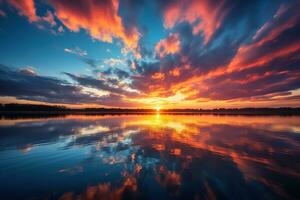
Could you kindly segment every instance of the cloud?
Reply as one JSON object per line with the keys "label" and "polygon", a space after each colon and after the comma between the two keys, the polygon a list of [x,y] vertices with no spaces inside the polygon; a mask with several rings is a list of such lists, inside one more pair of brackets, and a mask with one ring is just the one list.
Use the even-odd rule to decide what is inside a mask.
{"label": "cloud", "polygon": [[174,69],[169,71],[170,74],[174,76],[180,76],[180,68],[177,67],[175,68]]}
{"label": "cloud", "polygon": [[123,59],[109,58],[110,59],[105,59],[103,62],[103,63],[112,67],[120,65],[124,65],[125,64],[125,60]]}
{"label": "cloud", "polygon": [[47,11],[46,15],[40,19],[42,19],[42,20],[49,23],[52,27],[57,25],[56,24],[53,14],[51,13],[53,12]]}
{"label": "cloud", "polygon": [[102,72],[100,72],[101,74],[107,76],[105,77],[114,76],[112,77],[116,76],[117,78],[117,80],[124,80],[125,78],[129,78],[130,76],[131,75],[127,72],[121,69],[114,67],[115,68],[110,68]]}
{"label": "cloud", "polygon": [[19,15],[27,17],[30,23],[34,22],[38,23],[45,22],[49,23],[52,27],[56,25],[55,18],[54,20],[54,15],[48,9],[45,16],[39,16],[37,15],[35,1],[33,0],[7,0],[8,4],[9,4],[13,7],[18,10]]}
{"label": "cloud", "polygon": [[0,17],[6,17],[6,13],[2,10],[0,8]]}
{"label": "cloud", "polygon": [[173,1],[168,4],[164,6],[163,10],[164,22],[164,26],[167,28],[172,28],[178,23],[185,21],[189,23],[193,26],[193,34],[198,34],[201,30],[204,34],[206,44],[211,38],[214,33],[220,26],[222,22],[228,11],[228,10],[224,9],[224,1],[217,1],[205,0],[201,1],[195,0],[184,0],[182,1]]}
{"label": "cloud", "polygon": [[99,61],[96,60],[92,58],[89,58],[85,56],[80,58],[82,59],[81,60],[90,66],[90,67],[95,68],[96,68],[99,62]]}
{"label": "cloud", "polygon": [[[1,73],[0,77],[0,81],[2,86],[0,90],[1,96],[13,96],[18,99],[38,101],[46,102],[51,103],[71,103],[75,104],[80,103],[88,103],[97,102],[97,99],[85,94],[81,93],[81,88],[70,84],[64,81],[55,78],[49,77],[40,76],[36,75],[28,74],[28,70],[21,70],[20,72],[12,70],[2,65],[0,68]],[[10,88],[14,88],[13,90]]]}
{"label": "cloud", "polygon": [[31,67],[28,67],[20,69],[20,73],[31,76],[36,76],[37,74],[37,72]]}
{"label": "cloud", "polygon": [[71,54],[74,54],[78,56],[83,57],[87,56],[87,51],[83,50],[78,47],[74,47],[76,48],[71,49],[73,48],[65,48],[64,51]]}
{"label": "cloud", "polygon": [[67,0],[50,0],[49,2],[55,9],[57,18],[71,31],[77,32],[81,29],[87,30],[92,37],[101,41],[112,43],[114,37],[120,39],[124,42],[126,48],[134,51],[138,48],[139,32],[135,26],[130,27],[130,30],[128,30],[124,27],[122,18],[118,15],[119,1],[117,0],[112,0],[98,1],[94,0],[82,1],[71,2]]}
{"label": "cloud", "polygon": [[29,22],[35,22],[39,20],[39,18],[36,14],[36,10],[34,0],[8,0],[7,2],[11,5],[17,9],[20,15],[25,16],[28,18]]}
{"label": "cloud", "polygon": [[61,33],[65,31],[64,30],[63,26],[59,26],[58,31],[59,32]]}
{"label": "cloud", "polygon": [[[67,0],[49,0],[46,4],[52,6],[55,12],[55,16],[48,10],[44,16],[38,16],[37,14],[35,2],[34,0],[7,0],[7,3],[17,9],[20,15],[28,17],[29,22],[41,23],[45,22],[49,23],[51,27],[57,26],[56,18],[67,28],[72,31],[77,32],[81,29],[85,29],[90,34],[92,38],[102,41],[112,43],[114,39],[120,39],[124,44],[124,51],[133,53],[137,58],[141,58],[138,50],[138,43],[140,36],[134,17],[128,17],[135,15],[130,14],[131,12],[124,14],[128,20],[124,20],[119,14],[119,0],[106,0],[102,1],[92,0],[80,0],[75,2],[71,2]],[[133,9],[137,7],[132,6],[132,2],[129,0],[127,2],[123,2],[122,5]],[[58,31],[63,33],[63,27],[59,25]],[[38,26],[42,28],[42,25]]]}
{"label": "cloud", "polygon": [[108,92],[117,94],[129,96],[134,96],[138,94],[136,92],[132,92],[125,89],[124,85],[119,82],[118,79],[98,79],[91,76],[81,75],[82,76],[72,74],[70,73],[63,73],[65,74],[71,78],[72,80],[76,81],[79,85],[88,87],[95,88],[101,90],[108,91]]}
{"label": "cloud", "polygon": [[[174,23],[165,21],[169,27],[173,27],[180,40],[180,48],[175,54],[159,56],[159,61],[152,66],[147,63],[136,63],[137,70],[141,75],[133,77],[133,86],[151,97],[169,98],[181,95],[187,100],[199,101],[271,101],[275,102],[279,94],[290,99],[291,91],[300,88],[298,64],[300,64],[300,42],[297,34],[300,28],[300,16],[296,10],[297,5],[292,4],[285,6],[273,4],[272,11],[268,13],[256,11],[264,6],[270,6],[270,2],[263,5],[258,1],[251,5],[239,2],[233,3],[230,10],[222,20],[222,24],[212,34],[208,44],[202,36],[194,33],[194,24],[189,21],[174,25],[182,19],[171,18]],[[162,5],[164,12],[170,6],[175,6],[175,10],[188,9],[189,5],[178,8],[176,3],[171,5]],[[226,1],[223,7],[228,8]],[[297,96],[293,95],[294,101]],[[155,50],[159,49],[157,44]]]}
{"label": "cloud", "polygon": [[[114,94],[96,95],[96,93],[90,91],[86,86],[95,87],[99,89],[103,88],[108,90],[113,89],[107,86],[101,86],[101,82],[98,82],[95,80],[73,76],[74,79],[78,78],[78,82],[82,83],[82,85],[75,85],[63,80],[51,77],[41,76],[37,74],[30,68],[26,68],[19,70],[13,70],[3,65],[0,65],[0,85],[1,83],[0,94],[2,96],[12,96],[18,99],[23,100],[27,100],[43,102],[49,103],[66,104],[94,104],[110,106],[133,106],[132,102],[126,102],[121,95]],[[114,92],[118,92],[121,90],[115,89]],[[96,92],[101,92],[101,90],[97,90]],[[71,74],[68,75],[72,76]]]}
{"label": "cloud", "polygon": [[165,55],[178,53],[180,50],[180,45],[179,34],[175,33],[177,34],[171,34],[165,39],[160,40],[156,45],[155,48],[156,54],[160,57],[164,57]]}
{"label": "cloud", "polygon": [[166,74],[162,73],[156,72],[158,73],[154,73],[151,77],[152,79],[159,80],[164,80],[165,79],[165,75]]}

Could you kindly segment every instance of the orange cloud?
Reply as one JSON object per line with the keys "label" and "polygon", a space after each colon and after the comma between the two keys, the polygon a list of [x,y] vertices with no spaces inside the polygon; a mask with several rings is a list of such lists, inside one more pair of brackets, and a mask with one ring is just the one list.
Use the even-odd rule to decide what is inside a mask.
{"label": "orange cloud", "polygon": [[[271,50],[260,55],[255,54],[264,43],[260,44],[261,46],[256,45],[258,44],[247,45],[240,47],[239,51],[238,52],[227,67],[227,72],[229,72],[243,70],[247,69],[252,67],[261,66],[270,62],[275,59],[285,57],[295,52],[300,50],[300,41],[296,41],[296,42],[282,47],[276,50]],[[252,58],[255,57],[255,59]]]}
{"label": "orange cloud", "polygon": [[169,74],[175,77],[180,76],[180,69],[177,67],[175,68],[174,69],[169,71]]}
{"label": "orange cloud", "polygon": [[39,18],[36,14],[35,3],[34,5],[34,0],[9,0],[8,3],[17,9],[20,15],[25,16],[29,19],[30,22],[35,22],[39,20]]}
{"label": "orange cloud", "polygon": [[201,1],[195,0],[190,1],[177,1],[177,3],[170,4],[164,11],[164,24],[166,28],[172,28],[176,25],[174,24],[185,21],[193,25],[193,34],[197,34],[202,30],[204,34],[205,42],[208,42],[215,31],[220,27],[221,23],[225,16],[227,12],[222,12],[223,4],[224,6],[224,1],[219,2],[218,4],[214,4],[212,1],[208,0]]}
{"label": "orange cloud", "polygon": [[[7,2],[16,9],[18,10],[19,15],[27,17],[30,23],[34,23],[32,22],[38,23],[38,28],[44,29],[44,26],[39,23],[41,23],[45,22],[50,24],[51,28],[52,27],[56,26],[56,22],[53,13],[48,10],[45,15],[46,16],[38,16],[36,13],[36,9],[35,5],[34,0],[12,0]],[[0,14],[1,16],[1,12]]]}
{"label": "orange cloud", "polygon": [[180,45],[179,34],[175,33],[177,34],[171,34],[165,39],[160,40],[155,47],[155,50],[158,56],[160,57],[164,57],[165,55],[178,53],[180,50]]}
{"label": "orange cloud", "polygon": [[81,28],[87,30],[92,37],[102,41],[111,43],[113,40],[113,38],[117,38],[121,39],[124,43],[126,48],[133,51],[137,49],[139,37],[139,33],[136,27],[132,27],[131,30],[125,30],[125,27],[123,25],[122,18],[118,14],[119,2],[118,0],[102,1],[89,0],[79,3],[75,4],[72,2],[65,0],[51,0],[50,2],[56,10],[56,15],[61,22],[68,28],[73,31],[78,32]]}
{"label": "orange cloud", "polygon": [[164,80],[165,76],[165,74],[163,73],[158,72],[154,74],[150,77],[153,79],[158,80]]}
{"label": "orange cloud", "polygon": [[[299,41],[293,42],[277,49],[270,49],[269,51],[261,52],[258,56],[259,49],[270,43],[277,38],[285,31],[295,26],[300,19],[300,15],[296,14],[289,19],[283,23],[279,24],[271,29],[266,36],[258,40],[254,43],[248,45],[244,45],[240,47],[237,53],[228,66],[227,71],[231,72],[237,70],[244,70],[248,68],[265,64],[277,58],[284,57],[299,50],[300,50]],[[277,14],[275,19],[265,23],[257,32],[253,38],[254,41],[271,26],[274,26],[282,14],[282,7],[280,7],[277,13],[281,13],[281,15]]]}
{"label": "orange cloud", "polygon": [[[227,85],[227,88],[234,88],[234,84],[241,84],[238,89],[245,88],[251,83],[253,88],[256,82],[264,83],[264,86],[259,86],[261,91],[268,88],[276,88],[280,85],[287,85],[294,81],[298,73],[287,70],[281,70],[277,69],[270,64],[276,60],[289,58],[296,60],[300,58],[292,55],[300,51],[300,40],[287,41],[277,44],[271,41],[275,40],[280,41],[283,33],[295,26],[300,16],[298,15],[293,15],[287,20],[282,21],[280,16],[266,23],[258,30],[254,40],[256,40],[254,43],[241,45],[236,54],[228,65],[218,67],[206,73],[200,73],[196,68],[192,74],[195,76],[189,76],[188,79],[182,80],[178,83],[174,83],[170,86],[165,87],[165,93],[169,93],[174,94],[179,91],[187,97],[185,98],[193,99],[195,100],[203,95],[209,94],[210,98],[205,101],[212,101],[211,98],[222,91],[223,85]],[[277,82],[272,84],[266,84],[263,80],[271,79],[275,77],[284,77],[287,76],[286,81]],[[241,74],[245,73],[249,73],[246,77],[246,79],[240,78],[235,74],[239,73]],[[244,102],[242,100],[238,103],[251,105],[251,101]],[[271,102],[266,99],[266,102],[261,102],[262,104],[267,105]],[[197,90],[198,94],[190,93],[193,89]],[[264,66],[265,70],[259,69],[255,72],[255,68],[259,68]],[[174,70],[170,70],[169,74],[174,76]],[[230,102],[223,101],[223,104],[230,104]],[[250,92],[245,90],[245,92],[250,93]]]}
{"label": "orange cloud", "polygon": [[[128,52],[131,51],[137,58],[141,57],[137,50],[138,46],[138,41],[140,36],[136,26],[131,26],[127,29],[124,27],[122,19],[118,14],[119,5],[119,1],[117,0],[100,1],[92,0],[83,1],[74,3],[67,0],[50,0],[50,3],[56,11],[56,16],[66,27],[72,31],[77,32],[81,29],[87,30],[91,36],[95,39],[111,43],[115,37],[116,38],[121,39],[125,44],[124,52]],[[36,16],[36,8],[33,0],[9,0],[8,3],[17,9],[20,15],[25,16],[29,19],[29,22],[48,22],[52,26],[56,25],[53,15],[49,10],[44,17]]]}

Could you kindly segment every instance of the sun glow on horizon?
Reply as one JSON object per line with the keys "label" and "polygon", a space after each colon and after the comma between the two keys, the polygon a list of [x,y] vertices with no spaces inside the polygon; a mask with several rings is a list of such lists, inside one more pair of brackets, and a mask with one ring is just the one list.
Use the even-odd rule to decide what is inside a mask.
{"label": "sun glow on horizon", "polygon": [[155,108],[156,112],[159,112],[161,108],[160,106],[156,106]]}

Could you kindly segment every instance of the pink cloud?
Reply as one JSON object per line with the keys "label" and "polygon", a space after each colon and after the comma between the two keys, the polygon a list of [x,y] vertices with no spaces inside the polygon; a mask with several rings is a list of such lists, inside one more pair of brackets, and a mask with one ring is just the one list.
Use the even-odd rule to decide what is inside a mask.
{"label": "pink cloud", "polygon": [[164,11],[164,24],[166,28],[173,28],[177,22],[178,23],[185,21],[193,25],[193,34],[197,34],[201,31],[203,31],[206,44],[208,42],[214,33],[220,26],[227,12],[223,10],[224,0],[218,3],[214,3],[209,0],[198,1],[198,0],[187,1],[187,0],[182,1],[178,1],[175,3],[169,5]]}
{"label": "pink cloud", "polygon": [[55,26],[56,24],[53,14],[49,11],[48,10],[46,16],[42,17],[42,20],[49,23],[51,26]]}

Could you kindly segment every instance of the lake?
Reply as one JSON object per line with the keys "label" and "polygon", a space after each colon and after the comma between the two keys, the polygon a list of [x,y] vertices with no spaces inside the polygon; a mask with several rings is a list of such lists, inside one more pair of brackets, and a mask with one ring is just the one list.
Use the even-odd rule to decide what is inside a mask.
{"label": "lake", "polygon": [[0,199],[6,200],[19,199],[60,199],[64,200],[75,199],[149,199],[157,200],[162,199],[300,199],[300,117],[294,116],[237,116],[215,115],[163,115],[158,113],[151,115],[106,115],[100,116],[70,115],[65,117],[0,119]]}

